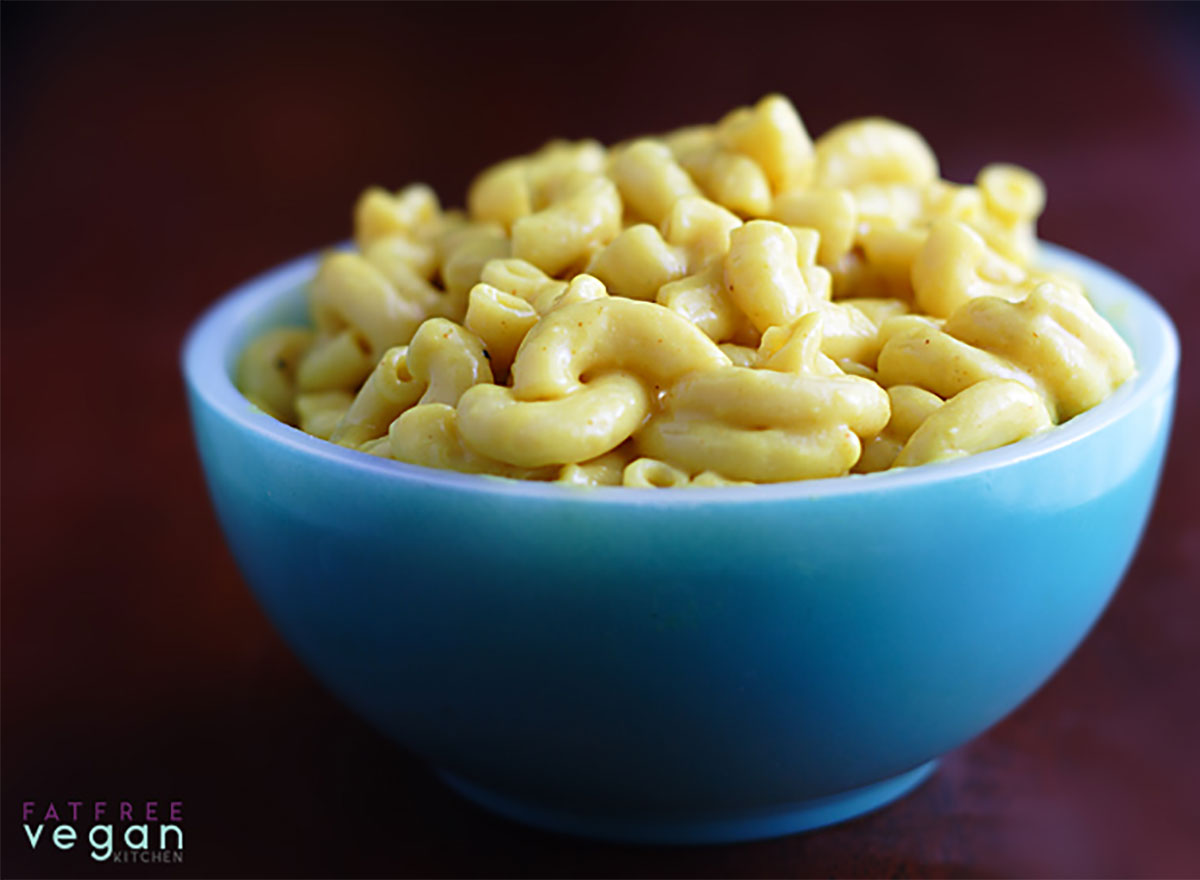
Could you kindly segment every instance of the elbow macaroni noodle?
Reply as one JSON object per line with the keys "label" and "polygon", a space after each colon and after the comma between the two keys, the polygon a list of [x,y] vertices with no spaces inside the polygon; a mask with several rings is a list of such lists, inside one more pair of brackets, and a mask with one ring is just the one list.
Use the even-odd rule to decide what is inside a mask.
{"label": "elbow macaroni noodle", "polygon": [[605,148],[595,141],[557,142],[485,170],[469,187],[466,212],[444,210],[428,186],[366,190],[354,208],[354,251],[327,254],[309,288],[311,327],[271,329],[246,347],[236,373],[237,386],[261,410],[314,436],[377,456],[423,466],[580,486],[709,487],[863,474],[954,459],[1019,441],[1094,407],[1134,373],[1131,351],[1073,281],[1036,268],[1036,222],[1046,202],[1042,183],[1027,170],[989,164],[969,186],[941,181],[935,155],[917,131],[879,117],[846,122],[813,141],[789,100],[773,94],[709,124]]}

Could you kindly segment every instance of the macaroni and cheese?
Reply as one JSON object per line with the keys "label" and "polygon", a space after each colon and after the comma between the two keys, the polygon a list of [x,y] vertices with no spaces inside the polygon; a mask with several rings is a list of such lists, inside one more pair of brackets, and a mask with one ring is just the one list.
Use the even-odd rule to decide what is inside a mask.
{"label": "macaroni and cheese", "polygon": [[354,250],[327,254],[309,288],[311,326],[270,330],[247,347],[237,368],[237,386],[261,410],[312,435],[370,454],[422,466],[582,486],[707,487],[862,474],[953,459],[1019,441],[1096,406],[1135,371],[1131,351],[1073,280],[1037,269],[1035,223],[1046,201],[1041,181],[1010,165],[988,165],[969,186],[941,180],[935,155],[917,131],[879,117],[846,122],[813,141],[789,100],[773,94],[712,124],[605,147],[594,141],[558,142],[484,170],[469,187],[466,211],[444,210],[428,186],[366,190],[354,208]]}

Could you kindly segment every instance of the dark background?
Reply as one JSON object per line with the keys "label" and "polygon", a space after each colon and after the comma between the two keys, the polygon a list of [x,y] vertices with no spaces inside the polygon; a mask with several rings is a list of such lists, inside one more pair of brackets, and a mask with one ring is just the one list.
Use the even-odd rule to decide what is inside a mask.
{"label": "dark background", "polygon": [[[0,800],[4,876],[553,876],[1002,876],[1200,875],[1200,552],[1197,348],[1200,332],[1200,64],[1196,7],[1099,5],[609,5],[3,5],[2,796]],[[910,123],[930,139],[950,179],[967,180],[989,160],[1015,161],[1040,173],[1051,193],[1042,235],[1112,265],[1161,299],[1183,334],[1184,364],[1173,446],[1151,528],[1123,587],[1092,635],[1059,675],[1008,720],[948,758],[932,780],[897,806],[833,829],[754,845],[670,850],[603,846],[532,832],[484,814],[442,789],[424,769],[337,705],[290,656],[245,589],[217,532],[192,447],[176,358],[186,326],[211,302],[240,281],[293,256],[347,236],[351,202],[364,185],[426,180],[457,204],[474,169],[557,135],[615,138],[710,119],[775,89],[791,96],[814,136],[846,117],[880,113]],[[86,850],[31,852],[20,828],[22,800],[183,800],[187,860],[180,866],[93,866]]]}

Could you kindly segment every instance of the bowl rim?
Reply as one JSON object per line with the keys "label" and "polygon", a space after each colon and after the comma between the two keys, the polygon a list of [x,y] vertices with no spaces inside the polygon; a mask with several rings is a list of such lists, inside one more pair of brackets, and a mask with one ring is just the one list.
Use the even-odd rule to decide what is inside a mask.
{"label": "bowl rim", "polygon": [[1128,321],[1144,344],[1139,345],[1122,333],[1135,352],[1137,372],[1097,406],[1043,433],[1000,448],[949,461],[912,468],[799,481],[743,486],[703,487],[680,491],[623,487],[587,487],[439,470],[385,459],[333,444],[274,419],[254,406],[236,389],[231,375],[234,356],[230,348],[240,326],[291,296],[311,279],[326,248],[303,255],[251,278],[209,306],[189,329],[181,350],[181,365],[188,391],[204,404],[240,428],[289,449],[370,478],[402,484],[419,484],[429,489],[534,498],[556,502],[648,505],[671,508],[818,498],[895,491],[990,473],[1055,451],[1094,434],[1127,416],[1175,379],[1179,359],[1179,339],[1170,317],[1155,299],[1123,275],[1087,257],[1057,245],[1040,241],[1039,262],[1047,268],[1066,269],[1083,278],[1091,296],[1099,285],[1116,294],[1115,301],[1129,309]]}

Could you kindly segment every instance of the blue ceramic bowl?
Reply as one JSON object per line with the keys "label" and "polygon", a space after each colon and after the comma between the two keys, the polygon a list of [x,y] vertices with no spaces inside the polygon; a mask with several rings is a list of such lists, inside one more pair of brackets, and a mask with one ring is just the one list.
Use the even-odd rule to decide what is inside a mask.
{"label": "blue ceramic bowl", "polygon": [[1045,261],[1075,273],[1135,351],[1140,373],[1100,406],[1037,438],[955,462],[900,472],[757,487],[680,491],[571,488],[433,471],[347,451],[279,423],[250,406],[230,382],[236,357],[249,340],[270,326],[304,321],[304,290],[317,258],[300,259],[249,282],[213,307],[194,327],[182,355],[196,439],[215,507],[234,556],[272,621],[313,673],[355,710],[436,768],[449,784],[484,807],[544,828],[625,841],[685,843],[733,841],[783,834],[836,822],[886,803],[921,782],[941,755],[996,723],[1047,680],[1083,638],[1124,576],[1155,495],[1171,421],[1178,354],[1176,332],[1162,309],[1130,282],[1089,260],[1048,245]]}

